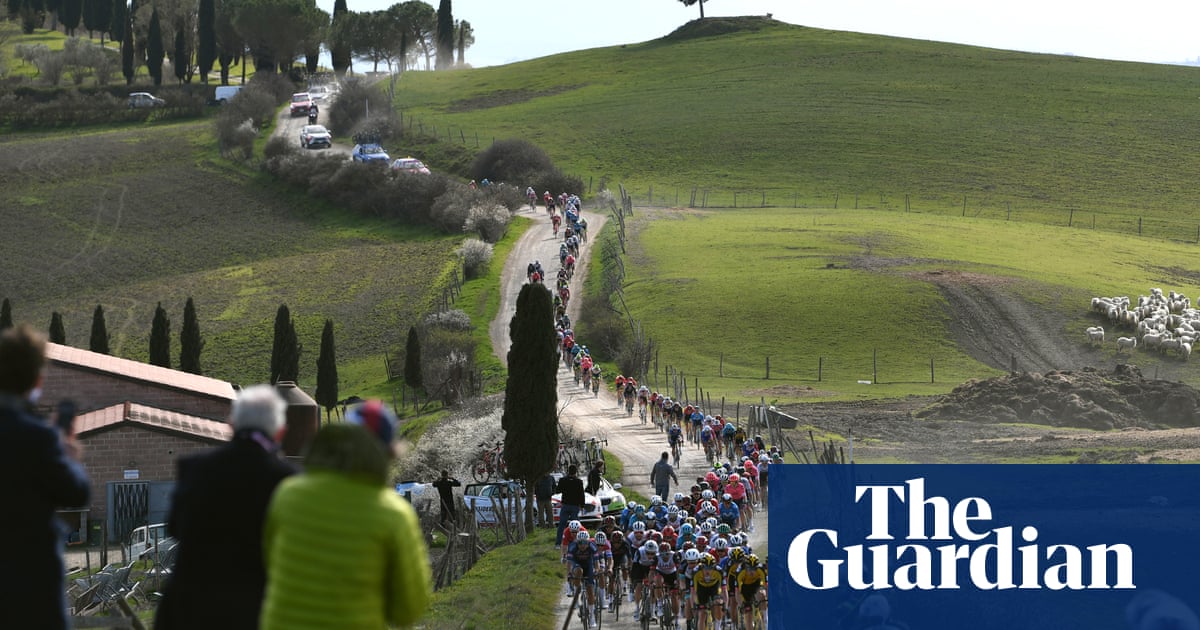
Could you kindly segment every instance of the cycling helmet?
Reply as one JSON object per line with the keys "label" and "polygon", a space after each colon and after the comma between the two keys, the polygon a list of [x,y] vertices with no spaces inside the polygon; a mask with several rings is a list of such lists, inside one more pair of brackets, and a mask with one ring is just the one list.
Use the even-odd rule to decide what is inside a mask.
{"label": "cycling helmet", "polygon": [[732,501],[732,495],[728,493],[724,493],[722,496],[722,501],[723,501],[727,502]]}
{"label": "cycling helmet", "polygon": [[700,529],[701,533],[707,534],[712,533],[713,527],[711,523],[707,522],[702,523]]}
{"label": "cycling helmet", "polygon": [[677,505],[672,505],[668,507],[667,512],[668,515],[678,515],[680,510]]}
{"label": "cycling helmet", "polygon": [[740,475],[738,473],[734,473],[734,474],[729,475],[729,481],[733,483],[739,483],[741,479]]}
{"label": "cycling helmet", "polygon": [[651,540],[655,542],[661,542],[663,537],[661,533],[657,531],[651,531],[648,535]]}
{"label": "cycling helmet", "polygon": [[661,496],[657,495],[653,495],[651,498],[651,506],[654,507],[658,506],[662,504],[662,500]]}
{"label": "cycling helmet", "polygon": [[719,525],[719,521],[714,517],[710,517],[705,520],[710,524],[710,526],[714,529]]}
{"label": "cycling helmet", "polygon": [[684,557],[685,561],[690,563],[697,562],[701,559],[701,552],[698,550],[693,548],[691,549],[687,549],[684,553]]}
{"label": "cycling helmet", "polygon": [[657,554],[659,550],[658,543],[652,540],[645,542],[643,549],[647,554]]}
{"label": "cycling helmet", "polygon": [[740,560],[745,553],[743,549],[738,546],[734,546],[730,551],[730,557],[734,560]]}
{"label": "cycling helmet", "polygon": [[603,524],[606,525],[615,525],[615,517],[610,515],[611,516],[605,516],[603,520]]}
{"label": "cycling helmet", "polygon": [[712,515],[718,512],[716,507],[710,503],[704,506],[703,513]]}
{"label": "cycling helmet", "polygon": [[602,545],[608,543],[607,535],[603,532],[598,532],[595,536],[594,540],[598,545]]}
{"label": "cycling helmet", "polygon": [[718,550],[725,550],[729,548],[729,542],[727,539],[718,537],[712,542],[712,546]]}
{"label": "cycling helmet", "polygon": [[693,484],[690,489],[690,492],[694,493],[699,492],[702,490],[701,486],[698,484]]}
{"label": "cycling helmet", "polygon": [[695,547],[695,543],[693,541],[689,540],[682,543],[681,549],[685,550],[692,549]]}
{"label": "cycling helmet", "polygon": [[667,525],[662,531],[662,535],[665,537],[674,537],[676,534],[674,527]]}
{"label": "cycling helmet", "polygon": [[693,530],[693,525],[689,523],[685,523],[681,525],[679,531],[680,535],[686,536],[692,534]]}
{"label": "cycling helmet", "polygon": [[668,541],[664,541],[660,543],[660,550],[664,553],[670,553],[672,550],[672,544]]}
{"label": "cycling helmet", "polygon": [[568,527],[571,532],[579,532],[582,526],[581,522],[577,520],[573,520],[568,523]]}
{"label": "cycling helmet", "polygon": [[758,461],[761,462],[765,463],[770,461],[770,457],[768,454],[764,453],[760,453],[758,457]]}
{"label": "cycling helmet", "polygon": [[636,506],[635,511],[639,514],[641,514],[645,512],[645,506],[641,506],[640,504]]}
{"label": "cycling helmet", "polygon": [[730,544],[736,547],[740,547],[745,544],[745,538],[742,534],[738,533],[734,534],[730,537]]}
{"label": "cycling helmet", "polygon": [[715,499],[715,493],[711,490],[704,490],[702,493],[702,499]]}
{"label": "cycling helmet", "polygon": [[697,521],[695,517],[690,516],[685,519],[685,523],[688,524],[695,526],[697,523]]}
{"label": "cycling helmet", "polygon": [[729,535],[732,531],[731,527],[727,524],[721,523],[716,529],[717,533],[723,535]]}
{"label": "cycling helmet", "polygon": [[646,528],[646,523],[641,521],[637,521],[632,524],[632,530],[635,532],[644,532]]}
{"label": "cycling helmet", "polygon": [[714,566],[716,562],[715,557],[707,553],[703,553],[700,559],[700,563],[708,567]]}
{"label": "cycling helmet", "polygon": [[747,562],[752,565],[756,565],[760,564],[760,558],[755,554],[749,554],[746,558]]}
{"label": "cycling helmet", "polygon": [[673,501],[677,502],[681,501],[685,499],[685,495],[681,492],[676,492],[673,496]]}
{"label": "cycling helmet", "polygon": [[708,538],[702,535],[697,538],[696,543],[697,548],[700,549],[706,548],[708,544]]}
{"label": "cycling helmet", "polygon": [[577,533],[576,541],[585,543],[590,540],[590,534],[586,531],[581,531]]}

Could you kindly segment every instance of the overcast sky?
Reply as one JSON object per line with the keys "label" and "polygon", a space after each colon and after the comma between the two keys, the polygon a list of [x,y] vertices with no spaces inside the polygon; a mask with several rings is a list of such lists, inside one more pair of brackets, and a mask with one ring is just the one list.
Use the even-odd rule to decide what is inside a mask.
{"label": "overcast sky", "polygon": [[[705,16],[764,15],[771,12],[775,19],[804,26],[979,45],[996,48],[1158,63],[1179,63],[1200,58],[1200,1],[1148,0],[1118,2],[1061,0],[705,0]],[[502,64],[574,50],[641,42],[661,37],[700,15],[698,6],[687,7],[677,0],[453,0],[454,17],[470,21],[476,34],[476,44],[467,50],[467,62],[477,67]],[[383,9],[400,0],[347,0],[352,12]],[[320,7],[331,12],[333,0],[317,0]],[[439,0],[426,0],[436,8]]]}

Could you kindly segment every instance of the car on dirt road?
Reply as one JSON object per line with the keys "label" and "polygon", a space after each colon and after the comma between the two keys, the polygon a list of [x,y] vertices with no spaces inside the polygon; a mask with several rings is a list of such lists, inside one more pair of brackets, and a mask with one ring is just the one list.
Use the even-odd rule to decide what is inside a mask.
{"label": "car on dirt road", "polygon": [[[602,516],[619,513],[628,505],[625,496],[620,491],[622,487],[619,483],[613,484],[601,476],[601,485],[595,494],[585,493],[585,505],[578,519],[585,522],[602,520]],[[551,498],[554,518],[557,522],[558,515],[561,505],[561,494],[555,493]],[[555,472],[552,476],[557,484],[563,474]]]}
{"label": "car on dirt road", "polygon": [[166,101],[147,92],[136,92],[130,94],[128,100],[128,107],[132,109],[161,107],[166,105]]}
{"label": "car on dirt road", "polygon": [[352,151],[351,156],[352,161],[373,164],[380,164],[387,165],[390,161],[390,157],[384,149],[379,144],[369,143],[355,145]]}
{"label": "car on dirt road", "polygon": [[326,148],[332,147],[332,138],[330,133],[323,125],[305,125],[300,132],[300,147],[308,149],[317,148],[321,147]]}
{"label": "car on dirt road", "polygon": [[294,93],[291,98],[290,113],[291,117],[303,116],[307,116],[313,103],[309,92]]}
{"label": "car on dirt road", "polygon": [[418,159],[410,157],[396,159],[391,165],[391,170],[395,172],[402,173],[430,174],[430,170]]}

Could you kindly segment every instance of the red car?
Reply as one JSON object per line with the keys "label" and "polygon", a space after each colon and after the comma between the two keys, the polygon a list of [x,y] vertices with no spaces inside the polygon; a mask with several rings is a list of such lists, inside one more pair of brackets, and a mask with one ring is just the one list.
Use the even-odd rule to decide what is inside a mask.
{"label": "red car", "polygon": [[293,117],[300,116],[307,116],[310,108],[313,104],[310,94],[306,92],[292,94],[289,114]]}

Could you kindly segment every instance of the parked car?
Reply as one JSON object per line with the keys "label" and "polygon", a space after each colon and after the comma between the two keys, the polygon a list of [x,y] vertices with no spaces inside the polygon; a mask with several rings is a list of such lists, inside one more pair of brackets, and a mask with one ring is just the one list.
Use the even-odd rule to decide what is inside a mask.
{"label": "parked car", "polygon": [[136,92],[130,94],[128,100],[128,107],[132,109],[139,108],[149,108],[165,106],[166,101],[151,94],[146,92]]}
{"label": "parked car", "polygon": [[332,145],[331,133],[323,125],[305,125],[300,133],[300,144],[302,148],[312,149],[318,147],[330,148]]}
{"label": "parked car", "polygon": [[291,98],[290,113],[291,117],[302,116],[307,116],[313,103],[309,92],[294,93]]}
{"label": "parked car", "polygon": [[214,101],[219,104],[224,104],[239,94],[243,86],[239,85],[233,86],[219,86],[215,88]]}
{"label": "parked car", "polygon": [[129,539],[129,558],[139,559],[154,552],[156,548],[164,551],[177,541],[167,536],[165,523],[157,523],[136,528],[131,533]]}
{"label": "parked car", "polygon": [[391,166],[392,171],[425,174],[430,174],[430,170],[419,160],[411,157],[396,159]]}
{"label": "parked car", "polygon": [[371,143],[355,145],[352,151],[351,157],[353,161],[367,163],[375,163],[387,165],[390,161],[390,157],[380,145]]}
{"label": "parked car", "polygon": [[[626,506],[627,502],[624,494],[620,492],[622,487],[621,483],[613,484],[601,476],[601,485],[595,495],[585,493],[585,500],[587,504],[581,514],[579,520],[583,521],[600,520],[602,516],[620,513]],[[561,494],[556,494],[551,497],[555,522],[557,521],[560,504]],[[554,473],[552,476],[557,484],[563,473]],[[595,504],[595,509],[593,510],[593,499]],[[584,481],[586,485],[586,475]]]}
{"label": "parked car", "polygon": [[509,480],[505,481],[466,485],[464,489],[464,502],[469,508],[473,508],[477,525],[483,527],[495,527],[498,520],[497,512],[499,511],[497,504],[500,499],[519,498],[519,504],[513,518],[522,518],[525,495],[522,485],[516,481]]}

